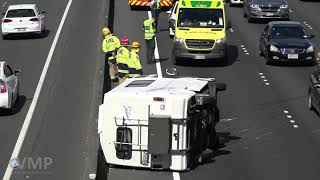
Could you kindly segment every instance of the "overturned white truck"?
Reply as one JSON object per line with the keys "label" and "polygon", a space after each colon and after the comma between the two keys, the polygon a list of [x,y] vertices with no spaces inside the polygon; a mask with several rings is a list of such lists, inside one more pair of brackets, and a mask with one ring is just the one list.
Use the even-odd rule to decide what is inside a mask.
{"label": "overturned white truck", "polygon": [[107,164],[114,165],[149,168],[154,169],[170,169],[176,171],[184,171],[188,170],[202,159],[202,152],[209,148],[213,148],[218,144],[218,140],[215,129],[215,125],[219,120],[219,111],[217,105],[217,92],[225,90],[227,86],[223,83],[216,83],[214,78],[190,78],[186,77],[176,78],[167,78],[145,77],[130,79],[108,92],[104,94],[104,103],[99,107],[98,130],[100,141],[98,169],[107,167]]}

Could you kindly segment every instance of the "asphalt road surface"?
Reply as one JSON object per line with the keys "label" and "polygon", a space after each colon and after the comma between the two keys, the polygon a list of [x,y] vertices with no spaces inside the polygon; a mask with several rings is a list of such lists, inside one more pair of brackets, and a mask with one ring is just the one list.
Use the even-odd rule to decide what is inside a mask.
{"label": "asphalt road surface", "polygon": [[[227,17],[232,23],[232,30],[228,31],[229,57],[227,65],[211,68],[204,63],[194,68],[197,63],[174,66],[171,61],[172,38],[168,37],[168,25],[166,12],[161,13],[159,22],[160,32],[157,36],[162,71],[170,67],[176,67],[181,75],[205,77],[215,77],[217,81],[227,83],[227,91],[220,93],[219,105],[221,114],[221,121],[217,127],[224,145],[218,151],[205,153],[205,162],[190,172],[179,173],[178,177],[183,180],[201,179],[234,180],[305,179],[320,179],[320,168],[318,164],[320,147],[320,121],[318,116],[307,108],[307,90],[310,74],[316,66],[274,66],[266,65],[265,60],[258,54],[258,39],[266,23],[249,23],[242,16],[242,7],[229,8],[227,3]],[[24,164],[23,168],[13,171],[11,179],[58,180],[70,180],[89,179],[89,174],[95,173],[97,144],[97,108],[101,102],[103,75],[103,55],[100,49],[102,37],[100,30],[107,21],[112,22],[114,33],[120,37],[126,34],[130,41],[137,40],[143,44],[140,54],[145,74],[156,74],[156,66],[145,64],[145,49],[142,29],[142,23],[148,16],[145,10],[131,11],[126,0],[115,0],[113,15],[105,14],[109,7],[109,0],[73,0],[54,52],[30,126],[19,154],[19,160],[33,161],[49,159],[51,163],[46,167],[38,165],[34,168]],[[14,67],[22,70],[21,78],[21,99],[17,113],[9,116],[1,112],[0,123],[0,178],[4,175],[34,94],[45,62],[67,4],[68,0],[43,1],[37,0],[23,2],[34,2],[47,11],[46,18],[46,36],[42,38],[30,38],[20,37],[9,40],[0,40],[1,59],[6,60]],[[291,0],[289,4],[291,11],[291,19],[303,22],[310,33],[316,35],[314,42],[319,49],[320,35],[319,2],[304,2],[297,0]],[[111,168],[106,180],[152,180],[174,179],[172,172],[140,170],[128,168]],[[7,1],[0,0],[3,12],[9,4],[21,3],[17,0]]]}

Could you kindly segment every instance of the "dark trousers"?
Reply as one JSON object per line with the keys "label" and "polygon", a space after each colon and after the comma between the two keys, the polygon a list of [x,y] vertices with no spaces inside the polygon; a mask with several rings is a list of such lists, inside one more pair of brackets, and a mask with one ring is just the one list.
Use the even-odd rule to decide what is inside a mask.
{"label": "dark trousers", "polygon": [[153,18],[155,18],[155,23],[156,29],[158,32],[158,23],[159,15],[161,11],[161,9],[153,8],[151,8],[151,13]]}
{"label": "dark trousers", "polygon": [[146,60],[147,64],[155,63],[154,62],[154,57],[155,43],[155,39],[153,36],[153,38],[149,40],[145,40],[146,42]]}

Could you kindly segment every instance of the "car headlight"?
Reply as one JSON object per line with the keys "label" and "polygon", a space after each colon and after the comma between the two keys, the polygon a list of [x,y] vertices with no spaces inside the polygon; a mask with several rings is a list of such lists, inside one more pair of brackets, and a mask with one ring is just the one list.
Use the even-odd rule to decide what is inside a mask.
{"label": "car headlight", "polygon": [[225,43],[225,39],[223,38],[217,40],[215,40],[217,41],[215,42],[220,44],[221,43]]}
{"label": "car headlight", "polygon": [[259,8],[259,5],[255,4],[251,4],[251,7],[254,8]]}
{"label": "car headlight", "polygon": [[270,51],[273,52],[280,52],[280,51],[276,46],[272,45],[270,47]]}
{"label": "car headlight", "polygon": [[283,9],[288,8],[288,5],[281,5],[280,8]]}
{"label": "car headlight", "polygon": [[315,47],[311,46],[307,48],[306,51],[307,53],[314,52],[314,48]]}
{"label": "car headlight", "polygon": [[176,36],[175,41],[175,42],[182,43],[185,41],[181,38],[177,38]]}

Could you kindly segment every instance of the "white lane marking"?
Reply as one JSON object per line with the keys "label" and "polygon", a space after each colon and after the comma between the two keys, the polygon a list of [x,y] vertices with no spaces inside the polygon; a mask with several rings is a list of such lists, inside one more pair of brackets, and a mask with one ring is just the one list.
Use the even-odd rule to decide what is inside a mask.
{"label": "white lane marking", "polygon": [[[10,160],[18,158],[21,148],[27,133],[36,106],[38,101],[43,84],[51,61],[57,43],[61,32],[72,2],[72,0],[69,0],[61,20],[54,39],[52,44],[48,55],[44,66],[33,98],[27,114],[22,127],[20,133],[13,151]],[[9,162],[7,168],[3,177],[3,180],[9,180],[11,176],[13,171],[13,167],[10,165],[10,161]]]}
{"label": "white lane marking", "polygon": [[266,82],[269,80],[265,79],[262,81]]}
{"label": "white lane marking", "polygon": [[250,55],[249,51],[248,53],[247,51],[246,55]]}
{"label": "white lane marking", "polygon": [[230,28],[230,32],[234,32],[233,28]]}
{"label": "white lane marking", "polygon": [[286,110],[285,111],[284,109],[284,113],[287,114],[290,112]]}
{"label": "white lane marking", "polygon": [[265,76],[261,76],[262,80],[263,79],[267,78]]}
{"label": "white lane marking", "polygon": [[291,119],[293,117],[290,115],[285,116],[289,119]]}
{"label": "white lane marking", "polygon": [[2,7],[6,7],[4,6],[8,3],[7,2],[6,0],[2,5],[1,7],[4,8]]}
{"label": "white lane marking", "polygon": [[173,180],[180,180],[180,176],[179,172],[173,172]]}
{"label": "white lane marking", "polygon": [[89,179],[91,180],[95,180],[96,178],[96,174],[89,174]]}
{"label": "white lane marking", "polygon": [[264,74],[260,72],[259,74],[260,76]]}
{"label": "white lane marking", "polygon": [[245,45],[241,45],[242,49],[244,46]]}
{"label": "white lane marking", "polygon": [[289,12],[293,13],[294,12],[290,9],[289,8]]}
{"label": "white lane marking", "polygon": [[265,85],[269,86],[271,84],[269,83],[265,83]]}
{"label": "white lane marking", "polygon": [[293,125],[294,128],[298,128],[300,126],[296,125]]}
{"label": "white lane marking", "polygon": [[290,123],[295,123],[295,121],[294,120],[290,120]]}
{"label": "white lane marking", "polygon": [[[154,53],[155,59],[158,59],[159,61],[156,62],[156,67],[158,78],[162,78],[163,76],[162,77],[162,72],[161,68],[160,59],[159,53],[157,39],[155,35],[155,45],[156,45]],[[152,16],[151,11],[148,11],[148,17],[151,18],[152,18]]]}

